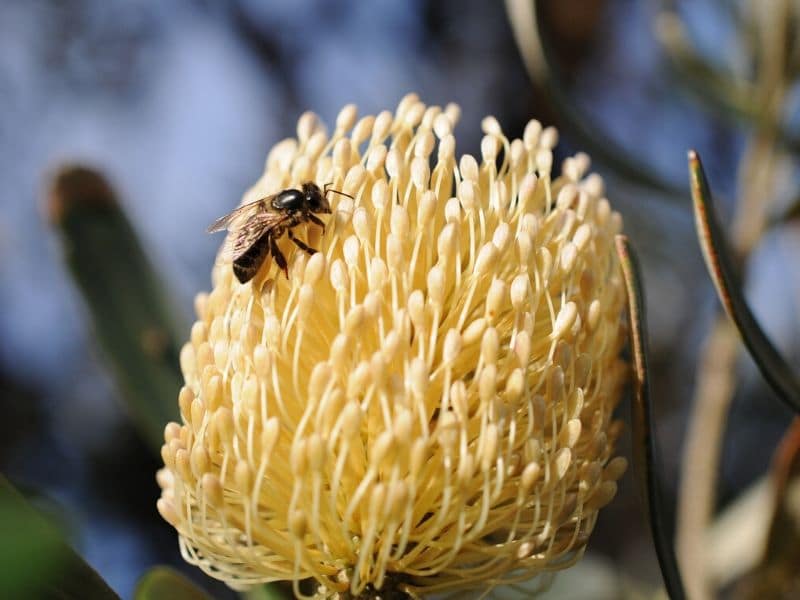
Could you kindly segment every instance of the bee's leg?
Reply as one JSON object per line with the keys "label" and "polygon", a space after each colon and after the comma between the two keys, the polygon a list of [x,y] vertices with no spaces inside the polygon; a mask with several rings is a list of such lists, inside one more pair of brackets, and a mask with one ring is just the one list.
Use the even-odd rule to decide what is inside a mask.
{"label": "bee's leg", "polygon": [[285,257],[281,251],[278,246],[275,238],[274,237],[270,239],[270,247],[271,253],[277,264],[278,264],[279,268],[283,270],[287,279],[289,279],[287,262]]}
{"label": "bee's leg", "polygon": [[313,214],[309,213],[308,215],[308,219],[317,225],[322,228],[322,232],[324,235],[326,227],[324,222]]}
{"label": "bee's leg", "polygon": [[310,247],[301,240],[295,237],[292,230],[289,228],[288,233],[289,237],[297,246],[310,255],[316,254],[316,250]]}

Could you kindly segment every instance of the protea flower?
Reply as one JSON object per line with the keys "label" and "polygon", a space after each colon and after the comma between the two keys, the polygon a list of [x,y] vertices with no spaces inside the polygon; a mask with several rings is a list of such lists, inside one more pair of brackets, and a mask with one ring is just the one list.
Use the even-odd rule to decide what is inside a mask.
{"label": "protea flower", "polygon": [[358,118],[353,105],[341,110],[330,138],[310,112],[299,119],[296,139],[283,140],[269,153],[264,174],[243,197],[243,203],[310,181],[327,184],[352,196],[333,195],[325,232],[313,224],[298,226],[294,234],[319,251],[310,257],[284,238],[280,243],[289,263],[289,279],[269,260],[253,280],[241,285],[223,260],[212,269],[213,290],[196,298],[197,321],[180,357],[186,384],[178,395],[183,422],[166,426],[159,511],[178,530],[184,559],[236,588],[277,580],[316,579],[318,596],[354,597],[377,590],[420,596],[439,591],[488,588],[570,566],[581,556],[600,509],[611,500],[627,461],[612,456],[621,425],[611,419],[627,369],[621,359],[623,290],[612,238],[621,230],[621,217],[611,210],[598,175],[584,176],[590,161],[584,153],[565,160],[558,178],[551,175],[557,132],[531,120],[521,140],[508,141],[494,117],[484,118],[480,160],[466,154],[457,160],[453,129],[459,114],[458,106],[428,107],[410,94],[391,112]]}

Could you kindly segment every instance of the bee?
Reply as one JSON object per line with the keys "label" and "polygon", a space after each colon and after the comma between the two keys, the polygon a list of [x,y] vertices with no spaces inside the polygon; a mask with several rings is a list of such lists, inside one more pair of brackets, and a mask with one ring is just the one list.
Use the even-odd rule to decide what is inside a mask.
{"label": "bee", "polygon": [[252,279],[257,273],[266,259],[271,255],[288,280],[288,263],[277,242],[285,233],[293,243],[308,254],[313,255],[316,251],[294,235],[293,229],[302,223],[314,223],[325,231],[325,224],[316,214],[330,214],[331,210],[327,197],[328,193],[335,193],[352,198],[349,194],[328,188],[332,184],[326,184],[321,191],[316,183],[310,181],[302,184],[301,189],[289,188],[239,207],[212,223],[206,231],[212,233],[227,229],[228,233],[221,254],[224,260],[230,260],[236,278],[243,284]]}

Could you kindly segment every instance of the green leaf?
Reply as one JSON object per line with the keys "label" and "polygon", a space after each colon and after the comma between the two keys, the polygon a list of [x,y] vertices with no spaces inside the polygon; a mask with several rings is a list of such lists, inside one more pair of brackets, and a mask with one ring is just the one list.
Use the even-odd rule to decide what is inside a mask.
{"label": "green leaf", "polygon": [[55,528],[33,509],[4,477],[0,474],[0,598],[25,598],[74,600],[119,600],[118,596],[94,570],[69,546],[65,543]]}
{"label": "green leaf", "polygon": [[755,319],[743,294],[734,266],[734,260],[715,212],[709,186],[699,157],[695,151],[689,151],[689,171],[696,228],[700,244],[709,273],[717,290],[721,302],[730,319],[734,322],[747,348],[765,379],[783,402],[796,413],[800,412],[800,383],[787,363],[770,341]]}
{"label": "green leaf", "polygon": [[[213,597],[185,576],[170,567],[162,566],[157,566],[148,571],[139,581],[134,596],[134,600],[212,600]],[[239,595],[245,600],[287,600],[291,597],[291,593],[284,593],[278,584],[264,584],[252,588]]]}
{"label": "green leaf", "polygon": [[275,583],[270,584],[266,584],[254,587],[242,594],[242,597],[246,600],[287,600],[293,596],[291,589],[291,584]]}
{"label": "green leaf", "polygon": [[657,448],[652,419],[652,409],[650,401],[645,305],[637,257],[626,236],[618,235],[615,240],[627,293],[628,317],[634,366],[634,398],[632,404],[633,441],[634,462],[640,486],[640,492],[653,539],[666,590],[671,600],[682,600],[686,597],[667,520],[663,505],[663,487],[660,480]]}
{"label": "green leaf", "polygon": [[154,449],[161,448],[165,423],[178,418],[177,394],[182,382],[179,364],[180,335],[173,312],[155,272],[136,234],[118,203],[114,191],[102,175],[87,168],[78,166],[63,169],[53,179],[48,206],[51,221],[59,233],[67,266],[86,303],[98,342],[106,356],[136,424]]}
{"label": "green leaf", "polygon": [[163,566],[157,566],[148,571],[138,582],[134,597],[135,600],[212,600],[212,597],[186,577],[173,569]]}

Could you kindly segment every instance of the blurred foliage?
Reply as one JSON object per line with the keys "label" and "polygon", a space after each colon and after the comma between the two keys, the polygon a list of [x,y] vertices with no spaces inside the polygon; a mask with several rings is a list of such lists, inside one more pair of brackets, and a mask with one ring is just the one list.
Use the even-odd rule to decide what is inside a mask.
{"label": "blurred foliage", "polygon": [[56,528],[35,511],[4,477],[0,475],[0,561],[3,575],[0,579],[0,598],[33,598],[42,599],[57,598],[63,600],[118,600],[118,596],[89,565],[84,562],[63,540]]}
{"label": "blurred foliage", "polygon": [[[675,0],[661,0],[661,6],[655,22],[655,32],[667,59],[667,63],[681,88],[687,90],[717,116],[721,116],[735,123],[751,127],[764,127],[765,101],[758,85],[757,76],[765,67],[768,44],[761,38],[774,35],[774,31],[759,18],[759,14],[746,14],[745,2],[733,2],[729,0],[720,4],[730,11],[738,27],[739,37],[747,57],[748,69],[735,71],[723,65],[714,64],[702,55],[694,45],[679,11],[679,3]],[[795,154],[800,153],[800,133],[791,131],[782,116],[767,125],[777,130],[777,138],[781,145]],[[785,49],[787,59],[784,75],[789,80],[797,78],[800,73],[800,37],[791,34],[787,40],[789,47]],[[780,17],[791,21],[790,30],[794,31],[798,29],[800,13],[789,11]],[[772,3],[765,11],[781,12],[787,9],[788,4]]]}
{"label": "blurred foliage", "polygon": [[751,600],[766,598],[787,600],[800,597],[800,577],[798,577],[798,566],[800,562],[800,494],[800,418],[795,418],[777,453],[773,470],[774,483],[776,490],[775,498],[768,538],[761,562],[751,573],[747,575],[739,586],[741,597]]}
{"label": "blurred foliage", "polygon": [[53,179],[48,208],[50,219],[60,235],[65,259],[71,274],[87,305],[96,337],[107,359],[140,432],[155,451],[163,444],[163,431],[166,423],[178,419],[177,391],[183,383],[179,363],[180,340],[185,335],[140,241],[119,204],[114,191],[102,175],[86,167],[74,166],[62,169]]}
{"label": "blurred foliage", "polygon": [[595,125],[590,125],[591,121],[570,99],[570,91],[556,61],[553,57],[552,47],[556,40],[551,40],[543,24],[546,10],[553,5],[535,0],[506,0],[506,6],[515,37],[530,77],[548,105],[561,120],[561,126],[582,149],[617,175],[633,184],[661,192],[665,198],[675,200],[685,195],[680,187],[664,179],[648,164],[616,142]]}
{"label": "blurred foliage", "polygon": [[290,583],[278,583],[256,586],[247,591],[242,593],[243,600],[285,600],[292,597],[292,588]]}
{"label": "blurred foliage", "polygon": [[211,596],[178,572],[168,567],[159,566],[152,569],[140,579],[135,593],[134,600],[211,600]]}

